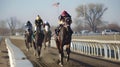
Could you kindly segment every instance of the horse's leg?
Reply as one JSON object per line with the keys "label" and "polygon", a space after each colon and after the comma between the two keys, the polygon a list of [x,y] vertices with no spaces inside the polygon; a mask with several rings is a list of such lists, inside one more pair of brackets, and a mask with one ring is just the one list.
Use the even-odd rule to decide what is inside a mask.
{"label": "horse's leg", "polygon": [[43,43],[44,41],[44,49],[46,49],[46,39],[44,39]]}
{"label": "horse's leg", "polygon": [[48,47],[51,47],[51,33],[52,35],[51,30],[48,35]]}
{"label": "horse's leg", "polygon": [[39,50],[38,39],[36,37],[34,44],[35,42],[35,56],[36,54],[38,59]]}
{"label": "horse's leg", "polygon": [[49,38],[48,47],[51,47],[51,40]]}
{"label": "horse's leg", "polygon": [[28,41],[28,52],[30,48],[30,43]]}
{"label": "horse's leg", "polygon": [[31,42],[28,42],[28,49],[29,49],[32,47],[31,44],[32,46]]}
{"label": "horse's leg", "polygon": [[29,46],[30,47],[32,47],[32,43],[30,41]]}
{"label": "horse's leg", "polygon": [[29,49],[33,48],[32,47],[32,45],[30,41],[28,44]]}
{"label": "horse's leg", "polygon": [[66,47],[67,56],[66,60],[68,63],[70,56],[70,44],[67,44]]}
{"label": "horse's leg", "polygon": [[37,51],[38,53],[38,58],[42,57],[41,56],[41,52],[42,44],[43,43],[39,44]]}
{"label": "horse's leg", "polygon": [[25,40],[26,49],[28,52],[29,49],[27,40]]}
{"label": "horse's leg", "polygon": [[43,39],[44,45],[44,49],[46,49],[46,45],[47,39],[47,33],[45,33],[44,40]]}
{"label": "horse's leg", "polygon": [[38,58],[40,58],[40,46],[37,47]]}
{"label": "horse's leg", "polygon": [[30,47],[34,46],[32,44],[33,38],[32,40],[32,36],[31,34],[30,46]]}
{"label": "horse's leg", "polygon": [[63,59],[64,55],[63,50],[63,46],[61,46],[60,49],[60,61],[59,65],[62,66],[63,66]]}
{"label": "horse's leg", "polygon": [[42,43],[40,45],[40,52],[39,56],[40,58],[41,54]]}
{"label": "horse's leg", "polygon": [[60,52],[60,45],[59,47],[60,43],[58,40],[55,40],[57,49],[58,49],[59,54]]}
{"label": "horse's leg", "polygon": [[39,59],[40,52],[40,48],[39,50],[40,47],[38,43],[38,42],[37,40],[36,45],[37,56]]}
{"label": "horse's leg", "polygon": [[33,43],[34,54],[36,57],[36,44],[34,40]]}
{"label": "horse's leg", "polygon": [[29,43],[29,47],[32,48],[33,47],[32,42],[32,36]]}

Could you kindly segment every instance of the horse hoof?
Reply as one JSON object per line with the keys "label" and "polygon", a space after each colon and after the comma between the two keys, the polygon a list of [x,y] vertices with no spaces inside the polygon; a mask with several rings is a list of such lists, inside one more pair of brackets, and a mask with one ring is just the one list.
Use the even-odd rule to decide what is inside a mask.
{"label": "horse hoof", "polygon": [[58,64],[62,67],[63,67],[63,64],[61,63]]}

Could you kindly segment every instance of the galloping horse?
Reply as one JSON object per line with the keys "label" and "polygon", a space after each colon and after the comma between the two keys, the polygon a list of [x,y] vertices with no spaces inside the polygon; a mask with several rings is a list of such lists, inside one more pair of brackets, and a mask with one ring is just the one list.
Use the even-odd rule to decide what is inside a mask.
{"label": "galloping horse", "polygon": [[46,48],[46,44],[48,41],[48,47],[50,47],[51,39],[51,35],[52,33],[49,26],[48,25],[44,25],[44,36],[45,34],[44,39],[44,44],[45,48],[44,49]]}
{"label": "galloping horse", "polygon": [[70,54],[70,46],[72,33],[73,33],[70,27],[70,23],[69,25],[67,21],[66,22],[67,24],[66,25],[62,25],[62,26],[59,32],[57,37],[55,38],[56,44],[57,47],[60,55],[60,63],[59,63],[62,67],[63,65],[63,58],[64,56],[63,47],[66,46],[67,57],[66,61],[70,61],[69,60],[70,55],[69,57]]}
{"label": "galloping horse", "polygon": [[35,54],[35,56],[37,52],[37,56],[40,58],[41,51],[43,39],[44,39],[44,34],[42,30],[41,29],[41,25],[38,23],[36,26],[36,30],[34,38],[34,42],[33,45],[34,43]]}
{"label": "galloping horse", "polygon": [[25,30],[25,43],[27,50],[28,51],[31,46],[32,48],[32,36],[33,32],[29,27],[26,32]]}

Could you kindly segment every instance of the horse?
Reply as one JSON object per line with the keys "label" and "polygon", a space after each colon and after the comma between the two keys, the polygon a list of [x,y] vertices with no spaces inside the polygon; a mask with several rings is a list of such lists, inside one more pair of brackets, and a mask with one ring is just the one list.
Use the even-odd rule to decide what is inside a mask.
{"label": "horse", "polygon": [[25,43],[27,50],[27,52],[30,48],[31,46],[32,48],[32,38],[33,32],[29,27],[25,32]]}
{"label": "horse", "polygon": [[41,31],[41,26],[42,25],[38,24],[36,26],[36,32],[34,34],[34,41],[33,41],[35,52],[34,54],[36,57],[36,53],[39,59],[40,58],[42,46],[43,41],[44,37],[44,34],[42,30]]}
{"label": "horse", "polygon": [[67,21],[65,23],[67,24],[63,25],[62,25],[60,30],[57,37],[57,34],[55,40],[57,48],[59,52],[59,58],[60,56],[59,62],[60,60],[59,65],[62,66],[63,66],[63,60],[64,54],[63,49],[65,45],[66,47],[67,56],[66,60],[68,63],[70,56],[70,47],[72,34],[73,32],[70,27],[70,23],[69,25]]}
{"label": "horse", "polygon": [[50,47],[51,39],[51,35],[52,33],[49,26],[48,25],[44,25],[44,41],[43,42],[45,47],[44,48],[45,50],[46,46],[47,41],[48,43],[48,47]]}

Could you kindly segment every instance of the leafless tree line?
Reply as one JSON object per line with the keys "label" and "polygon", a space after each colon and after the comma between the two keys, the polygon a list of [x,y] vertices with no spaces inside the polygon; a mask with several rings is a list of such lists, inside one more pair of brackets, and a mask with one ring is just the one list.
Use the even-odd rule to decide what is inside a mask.
{"label": "leafless tree line", "polygon": [[76,25],[74,29],[76,31],[80,32],[82,30],[87,30],[91,31],[96,32],[106,29],[113,29],[119,31],[120,31],[120,26],[119,25],[114,23],[108,24],[107,21],[102,20],[102,17],[106,10],[107,10],[109,9],[102,4],[98,4],[90,3],[91,4],[88,4],[84,5],[86,4],[78,6],[76,9],[77,16],[74,20],[74,22]]}
{"label": "leafless tree line", "polygon": [[0,23],[0,35],[15,35],[16,32],[23,32],[24,28],[23,30],[23,22],[22,24],[19,20],[18,21],[16,17],[12,17],[9,19],[5,20],[1,20]]}
{"label": "leafless tree line", "polygon": [[[84,27],[86,27],[86,26],[90,28],[92,28],[90,29],[94,32],[96,32],[98,27],[103,24],[103,23],[102,19],[101,19],[104,13],[107,9],[106,6],[105,8],[103,4],[91,4],[93,3],[86,5],[81,5],[76,8],[77,15],[77,19],[76,19],[78,24],[79,22],[80,24],[80,20],[84,20],[83,23],[84,21]],[[82,16],[82,19],[81,18]]]}

